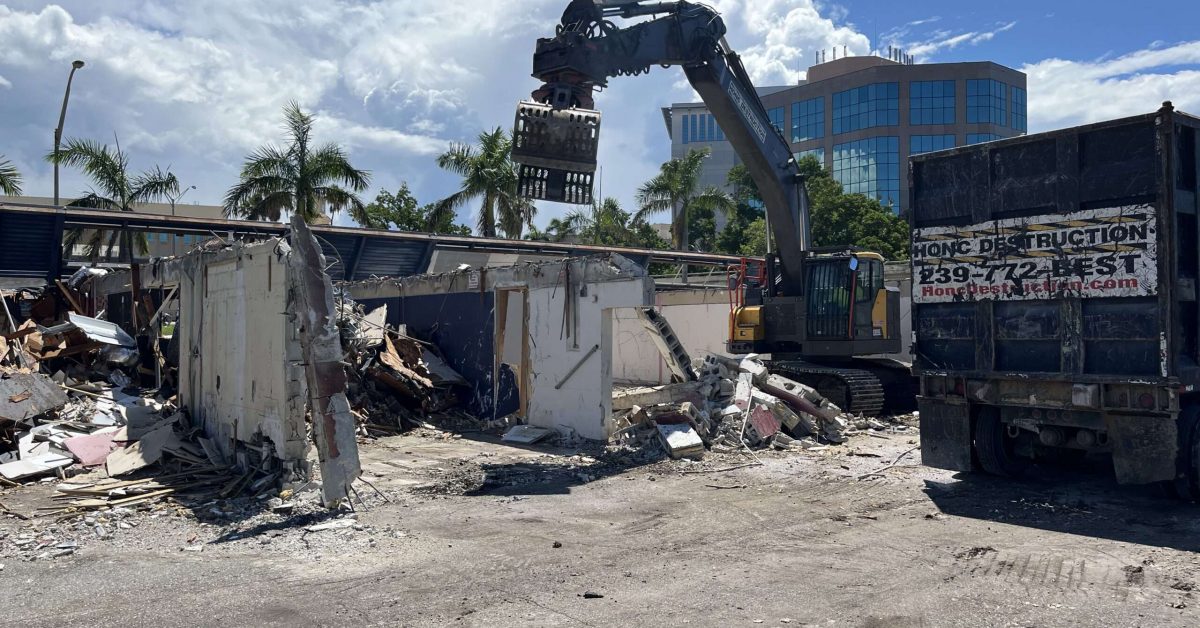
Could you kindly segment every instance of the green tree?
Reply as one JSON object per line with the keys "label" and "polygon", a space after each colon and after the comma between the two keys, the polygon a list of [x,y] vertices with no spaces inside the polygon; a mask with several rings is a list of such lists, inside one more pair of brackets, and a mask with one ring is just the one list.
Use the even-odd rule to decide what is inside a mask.
{"label": "green tree", "polygon": [[552,241],[563,241],[569,239],[577,243],[601,246],[610,246],[665,249],[668,245],[649,224],[639,220],[623,209],[617,200],[609,197],[589,209],[577,209],[569,213],[563,219],[552,219],[544,232],[537,232],[538,238],[534,238],[532,233],[530,239],[542,239]]}
{"label": "green tree", "polygon": [[22,178],[18,170],[10,162],[6,160],[0,154],[0,193],[13,196],[20,195],[22,190]]}
{"label": "green tree", "polygon": [[434,208],[432,204],[421,206],[408,188],[407,183],[403,183],[400,189],[394,194],[385,190],[381,191],[373,202],[365,206],[360,224],[368,228],[456,235],[471,235],[471,229],[465,225],[453,224],[453,214],[444,215],[442,220],[432,223],[430,219]]}
{"label": "green tree", "polygon": [[760,217],[747,224],[743,232],[738,248],[729,253],[750,257],[758,257],[765,256],[767,252],[767,225],[764,217]]}
{"label": "green tree", "polygon": [[703,162],[709,155],[709,149],[692,149],[685,157],[669,161],[661,165],[660,173],[640,187],[637,193],[637,201],[640,207],[634,218],[639,221],[644,221],[648,215],[672,211],[672,246],[678,250],[687,250],[689,246],[689,229],[693,214],[697,214],[697,226],[703,226],[707,217],[719,210],[729,216],[735,209],[735,202],[728,194],[715,186],[700,189],[699,179]]}
{"label": "green tree", "polygon": [[363,204],[356,194],[366,191],[370,182],[369,172],[352,167],[346,153],[338,144],[328,143],[314,147],[311,132],[316,117],[302,111],[294,100],[284,108],[286,143],[284,147],[265,145],[247,157],[241,173],[241,181],[227,192],[224,202],[225,216],[255,220],[279,221],[285,211],[299,214],[310,224],[327,211],[331,216],[344,209],[348,209],[350,217],[361,224],[365,219]]}
{"label": "green tree", "polygon": [[[129,158],[121,149],[118,141],[113,148],[92,140],[69,139],[56,151],[46,155],[46,161],[68,167],[79,168],[91,181],[94,190],[68,205],[72,206],[131,212],[136,205],[165,200],[179,191],[179,184],[174,174],[157,166],[136,176],[129,174]],[[131,262],[134,251],[141,256],[147,254],[149,249],[145,233],[134,234],[128,231],[96,229],[71,229],[64,237],[64,247],[68,254],[79,244],[85,245],[85,254],[92,263],[102,257],[111,258],[114,247],[119,245],[122,259]]]}
{"label": "green tree", "polygon": [[476,222],[479,234],[485,237],[495,237],[498,229],[506,238],[519,239],[527,226],[531,228],[536,209],[531,201],[520,196],[517,191],[518,175],[517,165],[511,159],[512,141],[505,131],[498,127],[493,130],[482,132],[478,137],[478,146],[457,143],[437,158],[438,167],[463,177],[459,191],[435,203],[430,218],[432,222],[451,220],[457,209],[477,198],[481,203]]}
{"label": "green tree", "polygon": [[[736,255],[765,255],[765,232],[765,228],[756,233],[751,230],[751,226],[757,221],[763,224],[763,204],[756,185],[744,164],[736,164],[727,174],[727,184],[733,191],[731,195],[736,204],[736,209],[717,239],[715,249],[719,252]],[[746,253],[746,244],[753,238],[760,238],[764,253]],[[750,250],[757,250],[754,246]]]}
{"label": "green tree", "polygon": [[814,156],[807,156],[798,163],[804,177],[809,195],[813,242],[815,246],[854,246],[877,252],[890,260],[908,259],[909,243],[909,225],[886,205],[863,194],[846,194],[841,186]]}

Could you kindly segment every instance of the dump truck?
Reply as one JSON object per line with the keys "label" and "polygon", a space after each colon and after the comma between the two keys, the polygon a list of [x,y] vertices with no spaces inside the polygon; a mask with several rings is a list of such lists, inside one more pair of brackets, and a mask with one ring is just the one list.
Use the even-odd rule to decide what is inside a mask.
{"label": "dump truck", "polygon": [[928,466],[958,471],[980,469],[996,475],[1020,475],[1035,461],[1109,454],[1119,484],[1160,485],[1182,498],[1200,499],[1200,310],[1196,286],[1200,273],[1200,198],[1197,141],[1200,119],[1174,110],[1169,102],[1155,113],[916,156],[910,161],[913,290],[914,370],[921,391],[918,400],[923,462]]}

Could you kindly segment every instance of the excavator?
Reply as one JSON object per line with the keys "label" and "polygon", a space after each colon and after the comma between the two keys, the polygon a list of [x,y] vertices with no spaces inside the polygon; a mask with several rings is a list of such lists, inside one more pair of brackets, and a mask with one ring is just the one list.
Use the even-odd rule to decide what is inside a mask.
{"label": "excavator", "polygon": [[[879,254],[847,248],[815,249],[811,243],[808,194],[789,143],[773,125],[738,55],[727,46],[725,22],[712,8],[688,1],[650,2],[643,0],[572,0],[551,38],[539,38],[533,58],[533,76],[543,84],[518,106],[513,134],[512,160],[518,164],[518,192],[528,199],[577,204],[591,204],[602,115],[594,107],[594,93],[608,86],[608,78],[646,74],[654,66],[680,66],[749,171],[761,195],[773,239],[773,249],[762,263],[744,263],[732,271],[728,350],[731,354],[770,354],[770,371],[810,386],[847,411],[873,416],[885,409],[902,409],[914,405],[910,373],[901,363],[867,357],[900,351],[899,292],[884,286],[884,260]],[[612,19],[641,20],[619,28]]]}

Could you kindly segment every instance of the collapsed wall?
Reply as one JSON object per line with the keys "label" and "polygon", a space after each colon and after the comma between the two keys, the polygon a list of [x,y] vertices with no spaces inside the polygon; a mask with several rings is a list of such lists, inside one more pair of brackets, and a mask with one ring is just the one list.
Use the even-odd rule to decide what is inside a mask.
{"label": "collapsed wall", "polygon": [[345,375],[339,381],[328,367],[332,363],[340,369],[341,352],[332,303],[332,286],[319,245],[302,221],[293,221],[291,242],[276,237],[257,243],[235,242],[200,248],[179,258],[157,260],[132,272],[114,273],[97,280],[100,295],[150,288],[176,287],[180,306],[175,341],[179,349],[178,401],[226,459],[241,468],[267,458],[297,477],[309,476],[306,408],[314,409],[314,435],[320,459],[325,503],[331,504],[345,498],[359,472],[354,420],[345,399]]}
{"label": "collapsed wall", "polygon": [[607,440],[612,433],[613,321],[615,309],[652,305],[654,285],[643,268],[620,255],[604,255],[498,268],[466,269],[450,273],[364,281],[341,285],[349,297],[371,309],[387,304],[388,324],[406,329],[408,334],[436,344],[451,367],[470,382],[473,398],[468,405],[475,415],[495,419],[517,414],[530,425],[573,433],[588,439]]}

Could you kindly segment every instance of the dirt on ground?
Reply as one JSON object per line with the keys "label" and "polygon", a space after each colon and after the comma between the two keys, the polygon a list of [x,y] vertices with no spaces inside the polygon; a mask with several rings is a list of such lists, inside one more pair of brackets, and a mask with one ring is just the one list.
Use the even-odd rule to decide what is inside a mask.
{"label": "dirt on ground", "polygon": [[0,618],[15,626],[368,625],[407,626],[928,626],[1193,626],[1200,623],[1194,589],[1200,581],[1200,508],[1169,501],[1143,488],[1117,487],[1103,467],[1041,470],[1023,482],[956,474],[920,467],[916,430],[888,431],[855,436],[845,445],[801,451],[710,454],[698,462],[666,460],[639,452],[590,447],[513,447],[483,434],[416,433],[373,441],[363,449],[364,475],[353,510],[327,511],[317,506],[315,487],[299,487],[285,498],[225,500],[199,504],[180,501],[54,518],[37,516],[54,492],[53,483],[3,490],[0,501],[12,513],[0,519]]}

